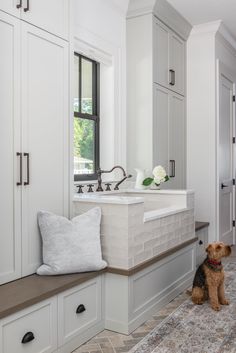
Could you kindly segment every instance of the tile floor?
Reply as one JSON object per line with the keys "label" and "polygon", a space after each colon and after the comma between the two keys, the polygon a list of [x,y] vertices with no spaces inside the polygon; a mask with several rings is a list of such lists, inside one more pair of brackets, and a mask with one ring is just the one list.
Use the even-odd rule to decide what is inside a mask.
{"label": "tile floor", "polygon": [[[163,320],[168,316],[180,305],[188,298],[187,292],[183,292],[171,302],[152,316],[151,318],[129,335],[124,335],[110,331],[106,330],[103,331],[83,345],[74,351],[73,353],[122,353],[128,352],[132,348],[156,326]],[[231,262],[236,262],[236,246],[234,246],[232,254],[229,258],[224,261],[224,263]]]}

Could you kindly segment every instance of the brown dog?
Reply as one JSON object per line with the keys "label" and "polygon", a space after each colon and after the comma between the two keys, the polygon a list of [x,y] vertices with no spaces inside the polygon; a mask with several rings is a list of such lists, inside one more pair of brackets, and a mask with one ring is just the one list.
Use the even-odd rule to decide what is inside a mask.
{"label": "brown dog", "polygon": [[221,263],[221,258],[231,255],[231,247],[221,242],[217,242],[208,245],[206,249],[207,257],[203,263],[199,267],[195,275],[193,283],[192,294],[192,299],[193,303],[201,305],[209,297],[211,306],[213,310],[220,311],[220,304],[225,305],[229,305],[229,301],[225,298],[224,283],[224,272],[223,267]]}

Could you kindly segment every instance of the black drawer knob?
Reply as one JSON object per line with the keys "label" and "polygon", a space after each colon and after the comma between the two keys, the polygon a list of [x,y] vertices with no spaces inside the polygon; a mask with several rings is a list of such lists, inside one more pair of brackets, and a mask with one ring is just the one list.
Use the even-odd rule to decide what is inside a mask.
{"label": "black drawer knob", "polygon": [[203,241],[201,239],[199,242],[199,245],[203,245]]}
{"label": "black drawer knob", "polygon": [[33,339],[34,341],[35,336],[34,335],[32,332],[27,332],[23,337],[21,343],[24,344],[31,342]]}
{"label": "black drawer knob", "polygon": [[77,307],[76,312],[76,314],[79,314],[85,311],[86,309],[84,305],[82,304],[81,304]]}

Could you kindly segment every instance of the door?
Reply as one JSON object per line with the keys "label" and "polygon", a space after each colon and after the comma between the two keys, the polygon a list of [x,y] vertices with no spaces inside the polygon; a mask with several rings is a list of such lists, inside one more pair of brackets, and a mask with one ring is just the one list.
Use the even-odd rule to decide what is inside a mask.
{"label": "door", "polygon": [[68,207],[68,128],[69,124],[68,101],[68,47],[67,42],[26,23],[22,23],[22,141],[22,150],[24,154],[23,187],[22,218],[23,222],[22,229],[22,247],[23,275],[33,274],[42,261],[41,240],[37,223],[37,214],[39,210],[46,210],[61,215],[67,215]]}
{"label": "door", "polygon": [[0,185],[0,284],[13,280],[20,276],[21,270],[21,186],[16,184],[20,182],[20,172],[19,157],[15,154],[20,151],[20,68],[20,21],[14,17],[0,11],[0,46],[1,50],[0,61],[0,160],[1,162]]}
{"label": "door", "polygon": [[69,21],[68,23],[69,15],[69,0],[25,0],[24,9],[21,16],[23,20],[43,29],[64,39],[68,39],[68,31]]}
{"label": "door", "polygon": [[233,96],[234,84],[221,73],[219,83],[219,158],[219,238],[220,240],[229,244],[233,244],[233,182],[232,184],[233,176],[233,150],[232,146],[233,130]]}
{"label": "door", "polygon": [[21,14],[22,0],[0,0],[0,10],[7,12],[7,13],[15,16],[20,18]]}
{"label": "door", "polygon": [[169,152],[168,139],[169,139],[168,135],[169,133],[168,128],[169,122],[168,124],[169,116],[169,93],[167,89],[158,85],[154,85],[154,115],[153,138],[153,167],[157,165],[162,165],[165,169],[168,174],[169,162],[168,164],[169,158]]}
{"label": "door", "polygon": [[175,189],[182,189],[186,188],[185,175],[186,177],[186,152],[186,139],[185,116],[185,100],[183,96],[174,93],[170,95],[169,105],[169,172],[170,180],[168,183],[168,188]]}
{"label": "door", "polygon": [[178,93],[184,95],[185,75],[185,44],[183,40],[178,36],[175,34],[170,33],[169,50],[169,88]]}
{"label": "door", "polygon": [[155,82],[165,87],[168,87],[169,83],[168,81],[169,77],[168,78],[169,72],[169,32],[167,27],[163,24],[158,21],[156,21],[154,25],[154,82]]}

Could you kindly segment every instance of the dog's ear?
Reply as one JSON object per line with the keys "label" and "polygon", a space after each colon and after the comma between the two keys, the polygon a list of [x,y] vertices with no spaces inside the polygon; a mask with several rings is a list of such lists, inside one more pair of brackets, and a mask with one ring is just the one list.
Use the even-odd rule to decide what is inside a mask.
{"label": "dog's ear", "polygon": [[210,254],[212,250],[212,246],[213,245],[209,244],[206,249],[206,251],[209,255]]}

